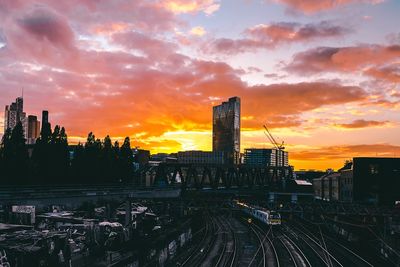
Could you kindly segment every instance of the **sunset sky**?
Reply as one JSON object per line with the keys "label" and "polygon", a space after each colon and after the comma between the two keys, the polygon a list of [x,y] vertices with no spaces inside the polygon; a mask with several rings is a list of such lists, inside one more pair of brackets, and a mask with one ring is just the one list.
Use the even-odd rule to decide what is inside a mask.
{"label": "sunset sky", "polygon": [[[114,139],[131,136],[132,145],[155,152],[174,152],[182,150],[211,150],[212,139],[212,107],[232,96],[240,96],[242,103],[242,150],[247,147],[272,147],[263,132],[262,126],[266,122],[276,139],[285,141],[291,164],[297,169],[313,169],[340,168],[345,160],[358,156],[400,156],[400,0],[115,0],[37,0],[0,0],[0,108],[14,101],[24,87],[25,112],[39,116],[43,108],[49,110],[51,123],[66,127],[70,143],[84,141],[91,130],[101,140],[108,134]],[[3,116],[0,115],[0,137],[3,132]]]}

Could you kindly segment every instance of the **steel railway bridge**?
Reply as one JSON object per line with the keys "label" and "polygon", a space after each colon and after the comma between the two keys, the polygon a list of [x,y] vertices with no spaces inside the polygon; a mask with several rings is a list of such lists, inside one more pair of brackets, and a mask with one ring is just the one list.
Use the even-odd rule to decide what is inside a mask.
{"label": "steel railway bridge", "polygon": [[258,188],[279,189],[283,186],[283,181],[293,178],[293,171],[291,167],[256,166],[246,165],[231,165],[209,164],[193,164],[171,163],[161,163],[161,165],[149,167],[142,171],[140,175],[143,182],[153,186],[167,186],[180,184],[182,189],[199,189],[210,188],[215,189],[224,188],[228,189],[233,188]]}

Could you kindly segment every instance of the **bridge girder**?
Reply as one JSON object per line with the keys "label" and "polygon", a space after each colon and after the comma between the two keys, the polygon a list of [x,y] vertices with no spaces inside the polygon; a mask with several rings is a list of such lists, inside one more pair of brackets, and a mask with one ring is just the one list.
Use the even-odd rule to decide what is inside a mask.
{"label": "bridge girder", "polygon": [[219,187],[232,188],[232,187],[261,188],[267,187],[272,188],[280,188],[283,179],[292,179],[292,171],[291,167],[252,166],[240,165],[185,164],[173,163],[164,163],[152,168],[150,176],[154,177],[153,186],[159,186],[174,185],[180,182],[182,189],[191,188],[201,189],[206,188],[218,189]]}

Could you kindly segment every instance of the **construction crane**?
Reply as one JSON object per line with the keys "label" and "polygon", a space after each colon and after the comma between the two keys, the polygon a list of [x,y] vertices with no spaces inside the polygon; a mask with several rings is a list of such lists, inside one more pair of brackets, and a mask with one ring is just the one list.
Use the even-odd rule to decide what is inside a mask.
{"label": "construction crane", "polygon": [[285,149],[284,145],[284,141],[283,140],[281,144],[280,144],[277,142],[268,129],[266,125],[263,125],[263,126],[266,131],[264,133],[270,141],[279,151],[283,151]]}

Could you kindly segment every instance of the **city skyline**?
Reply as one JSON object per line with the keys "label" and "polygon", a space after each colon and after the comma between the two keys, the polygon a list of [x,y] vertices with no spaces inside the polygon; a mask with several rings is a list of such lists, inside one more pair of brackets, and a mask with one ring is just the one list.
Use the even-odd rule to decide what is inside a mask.
{"label": "city skyline", "polygon": [[[27,114],[40,114],[42,109],[50,110],[54,121],[66,128],[71,142],[84,141],[90,130],[103,139],[108,133],[114,139],[130,136],[133,144],[155,152],[174,152],[182,150],[212,150],[212,107],[236,94],[242,101],[242,116],[241,149],[252,147],[268,148],[272,146],[264,135],[262,125],[266,123],[275,136],[285,141],[291,164],[298,168],[324,169],[331,167],[338,169],[346,159],[358,156],[400,156],[400,129],[398,116],[400,108],[399,67],[400,51],[399,18],[400,2],[393,0],[304,1],[296,0],[253,1],[180,0],[123,2],[119,1],[72,1],[67,3],[31,1],[5,1],[0,4],[0,105],[2,109],[16,98],[21,87],[25,89],[24,102]],[[0,115],[0,127],[5,123]]]}

